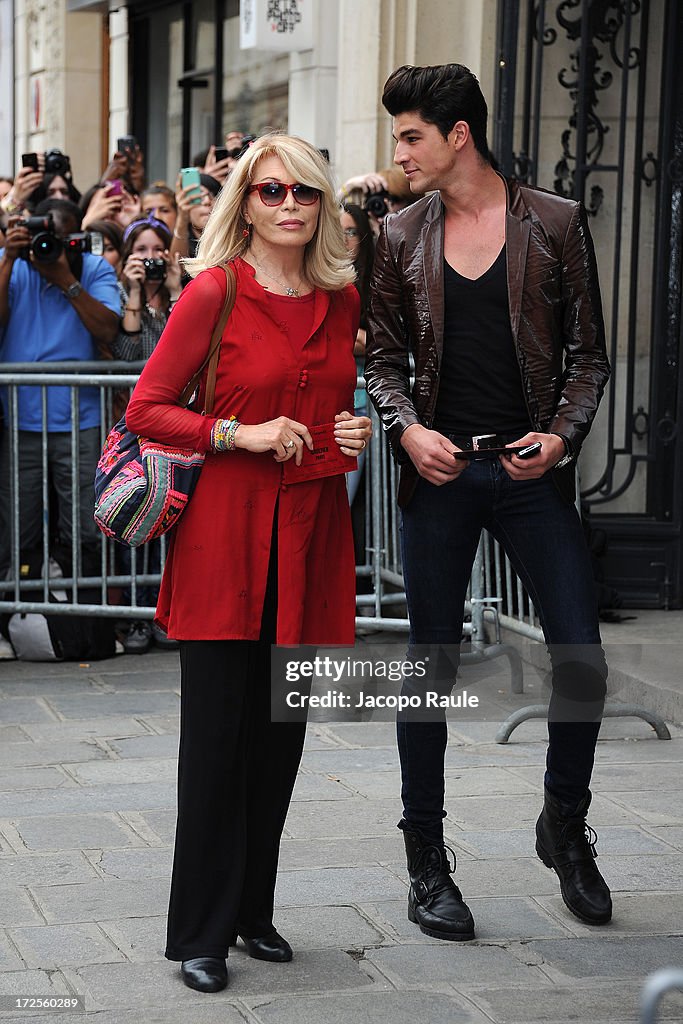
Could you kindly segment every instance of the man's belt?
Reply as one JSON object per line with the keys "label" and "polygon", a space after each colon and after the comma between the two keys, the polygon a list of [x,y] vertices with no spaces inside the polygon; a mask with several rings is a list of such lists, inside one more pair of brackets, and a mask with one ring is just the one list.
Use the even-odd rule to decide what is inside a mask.
{"label": "man's belt", "polygon": [[512,434],[496,434],[496,433],[465,436],[446,434],[449,440],[459,448],[464,451],[472,450],[476,451],[504,447],[514,441],[524,434],[524,430],[520,433]]}

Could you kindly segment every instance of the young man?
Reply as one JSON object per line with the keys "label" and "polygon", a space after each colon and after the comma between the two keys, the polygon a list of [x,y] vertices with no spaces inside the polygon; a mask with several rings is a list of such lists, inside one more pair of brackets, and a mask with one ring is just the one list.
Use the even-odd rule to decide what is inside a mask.
{"label": "young man", "polygon": [[[368,321],[367,386],[401,467],[402,551],[413,651],[421,645],[460,645],[464,599],[482,527],[487,529],[503,546],[533,599],[550,651],[553,675],[544,806],[536,827],[538,856],[559,875],[563,898],[570,911],[587,923],[604,924],[611,918],[611,895],[595,864],[595,849],[585,833],[590,781],[605,692],[606,666],[601,646],[591,567],[574,500],[574,462],[594,417],[609,373],[596,265],[585,213],[579,203],[502,178],[493,168],[486,140],[487,107],[477,80],[466,67],[454,64],[437,67],[401,67],[387,80],[382,100],[393,119],[395,157],[416,193],[432,192],[400,214],[387,218],[377,248]],[[397,728],[402,773],[403,829],[410,877],[409,916],[428,935],[453,940],[474,938],[474,921],[452,877],[443,841],[445,718],[419,722],[402,715]],[[529,459],[506,455],[470,461],[453,457],[459,451],[495,446],[527,447],[541,445]],[[454,683],[437,671],[444,694]],[[410,388],[409,354],[413,353],[415,382]]]}

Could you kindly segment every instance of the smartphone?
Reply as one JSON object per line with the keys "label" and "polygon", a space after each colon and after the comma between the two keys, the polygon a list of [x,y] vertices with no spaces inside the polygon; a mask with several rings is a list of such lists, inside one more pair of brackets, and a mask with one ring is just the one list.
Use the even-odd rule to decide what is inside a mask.
{"label": "smartphone", "polygon": [[30,168],[35,171],[39,171],[38,158],[38,153],[27,153],[22,155],[21,159],[22,161],[22,167]]}
{"label": "smartphone", "polygon": [[107,182],[108,188],[108,192],[109,196],[121,196],[124,190],[123,185],[120,179],[114,179]]}
{"label": "smartphone", "polygon": [[[526,450],[524,447],[490,447],[492,448],[474,449],[469,449],[453,452],[453,457],[460,460],[477,461],[494,459],[502,455],[509,457],[514,454],[519,455],[519,453]],[[527,458],[532,456],[526,456]]]}
{"label": "smartphone", "polygon": [[542,446],[541,442],[535,442],[528,446],[524,447],[516,452],[517,457],[524,460],[533,458],[536,455],[541,451]]}
{"label": "smartphone", "polygon": [[229,154],[230,156],[228,149],[225,147],[215,146],[215,157],[216,161],[221,161],[228,158]]}
{"label": "smartphone", "polygon": [[189,186],[196,186],[195,194],[189,193],[193,205],[201,203],[200,180],[200,170],[196,167],[186,167],[181,169],[181,186],[183,189]]}
{"label": "smartphone", "polygon": [[120,137],[117,140],[116,148],[118,152],[129,155],[133,153],[137,145],[137,141],[135,137],[131,135]]}

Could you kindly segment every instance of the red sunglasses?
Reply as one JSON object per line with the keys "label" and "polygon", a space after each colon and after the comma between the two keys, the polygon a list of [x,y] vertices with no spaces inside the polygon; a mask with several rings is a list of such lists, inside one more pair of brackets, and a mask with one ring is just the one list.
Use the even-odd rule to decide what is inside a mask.
{"label": "red sunglasses", "polygon": [[250,185],[247,189],[247,193],[258,191],[261,202],[268,207],[276,207],[281,205],[290,191],[298,204],[306,206],[315,204],[319,199],[321,194],[319,190],[307,185],[298,183],[288,184],[272,181]]}

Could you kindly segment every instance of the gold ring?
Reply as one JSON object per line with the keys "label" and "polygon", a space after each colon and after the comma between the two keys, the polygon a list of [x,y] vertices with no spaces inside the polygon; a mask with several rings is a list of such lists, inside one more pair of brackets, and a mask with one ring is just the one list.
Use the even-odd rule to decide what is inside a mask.
{"label": "gold ring", "polygon": [[366,441],[367,440],[363,439],[362,440],[361,450],[365,449],[366,445]]}
{"label": "gold ring", "polygon": [[291,439],[286,443],[285,448],[290,449],[295,446],[295,442]]}

